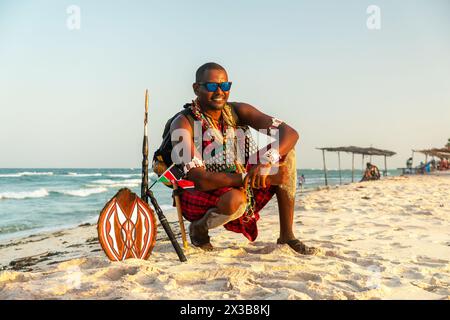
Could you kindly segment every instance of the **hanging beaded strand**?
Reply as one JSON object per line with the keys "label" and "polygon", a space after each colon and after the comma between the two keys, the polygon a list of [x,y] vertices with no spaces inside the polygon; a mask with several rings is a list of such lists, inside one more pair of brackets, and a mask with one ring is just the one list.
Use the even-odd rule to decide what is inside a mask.
{"label": "hanging beaded strand", "polygon": [[[192,112],[197,119],[201,121],[202,125],[207,130],[213,128],[214,138],[219,140],[222,145],[223,155],[224,153],[226,157],[227,149],[227,135],[226,133],[229,126],[234,127],[237,125],[234,121],[231,112],[230,108],[227,104],[223,110],[221,120],[222,118],[222,130],[220,130],[213,120],[202,112],[197,99],[192,101],[191,108],[190,106]],[[254,214],[254,201],[253,190],[249,184],[244,191],[246,195],[247,201],[247,205],[246,212],[243,217],[244,221],[248,221]],[[234,159],[235,169],[237,173],[246,173],[247,171],[244,165],[238,162],[237,156],[235,154]],[[236,154],[237,148],[237,142],[234,138],[233,145],[234,151]]]}

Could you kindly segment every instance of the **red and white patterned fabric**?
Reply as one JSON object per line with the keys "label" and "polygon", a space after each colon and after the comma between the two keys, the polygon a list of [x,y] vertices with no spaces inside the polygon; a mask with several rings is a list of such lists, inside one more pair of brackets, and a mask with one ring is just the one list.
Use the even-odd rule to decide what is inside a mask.
{"label": "red and white patterned fabric", "polygon": [[[193,221],[201,219],[206,212],[211,208],[216,207],[220,197],[221,196],[232,189],[231,187],[227,187],[208,192],[204,192],[192,189],[183,191],[180,196],[181,207],[183,215],[188,221]],[[243,234],[247,238],[251,241],[256,240],[258,234],[257,223],[260,217],[259,212],[270,200],[273,196],[275,192],[275,188],[272,186],[267,188],[253,189],[253,196],[255,201],[254,212],[253,216],[243,216],[224,225],[227,230]]]}

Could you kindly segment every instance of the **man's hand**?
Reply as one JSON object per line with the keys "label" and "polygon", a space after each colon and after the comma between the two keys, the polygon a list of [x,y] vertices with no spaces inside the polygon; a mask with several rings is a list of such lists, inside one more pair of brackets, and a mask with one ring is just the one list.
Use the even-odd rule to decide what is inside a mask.
{"label": "man's hand", "polygon": [[282,165],[261,164],[257,164],[251,168],[244,180],[244,187],[247,188],[248,184],[253,188],[257,189],[261,188],[265,188],[269,185],[278,185],[286,183],[288,179],[288,176],[286,167]]}

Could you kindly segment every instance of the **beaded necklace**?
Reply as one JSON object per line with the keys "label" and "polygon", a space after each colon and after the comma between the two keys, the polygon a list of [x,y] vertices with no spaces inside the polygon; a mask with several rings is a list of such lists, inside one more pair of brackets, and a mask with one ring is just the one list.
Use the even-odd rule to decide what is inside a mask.
{"label": "beaded necklace", "polygon": [[[229,142],[229,138],[226,132],[230,129],[235,129],[235,124],[231,116],[230,106],[226,105],[217,124],[214,120],[201,110],[200,106],[197,100],[192,102],[190,108],[195,119],[201,122],[203,133],[208,132],[211,136],[211,144],[213,140],[217,147],[204,159],[206,167],[211,171],[218,172],[235,172],[242,173],[246,172],[244,166],[237,161],[236,162],[237,138]],[[203,146],[204,148],[209,146],[210,142],[208,141],[204,141]]]}
{"label": "beaded necklace", "polygon": [[[223,156],[226,156],[227,151],[235,152],[237,147],[236,136],[233,142],[233,146],[231,146],[227,143],[227,131],[230,127],[235,128],[236,124],[231,115],[232,113],[228,104],[224,107],[219,121],[220,126],[216,125],[215,121],[201,110],[198,100],[197,99],[192,101],[190,108],[196,121],[201,121],[203,132],[210,129],[214,137],[215,142],[217,138],[217,143],[222,145],[222,151],[216,160],[223,160]],[[228,172],[247,173],[246,167],[235,160],[234,165],[230,166],[222,165],[213,163],[209,164],[206,162],[207,167],[216,172]],[[247,204],[246,212],[244,215],[244,221],[248,219],[254,215],[254,204],[255,206],[253,191],[249,184],[246,190]],[[229,150],[230,146],[234,150]]]}

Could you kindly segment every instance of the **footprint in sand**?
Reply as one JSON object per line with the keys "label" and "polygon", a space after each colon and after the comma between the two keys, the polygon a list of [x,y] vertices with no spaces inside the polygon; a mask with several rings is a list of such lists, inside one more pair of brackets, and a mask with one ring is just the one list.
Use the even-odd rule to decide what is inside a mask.
{"label": "footprint in sand", "polygon": [[[334,235],[326,235],[319,237],[324,240],[331,240],[336,239],[336,236]],[[309,232],[304,232],[304,234],[311,234],[316,233],[318,232],[311,231]]]}
{"label": "footprint in sand", "polygon": [[411,268],[413,269],[406,270],[402,272],[402,278],[412,279],[416,280],[420,280],[425,278],[424,274],[420,271],[424,271],[420,269],[422,268]]}
{"label": "footprint in sand", "polygon": [[429,210],[421,210],[414,213],[420,215],[425,215],[430,216],[428,215],[433,215],[433,212]]}
{"label": "footprint in sand", "polygon": [[83,270],[98,269],[108,267],[112,264],[110,261],[102,257],[100,258],[101,257],[97,258],[82,258],[65,261],[60,262],[57,268],[60,270],[62,270],[76,266]]}
{"label": "footprint in sand", "polygon": [[142,286],[149,286],[154,284],[158,277],[158,272],[153,273],[145,272],[140,272],[136,274],[134,280],[137,283]]}
{"label": "footprint in sand", "polygon": [[447,260],[427,257],[427,256],[420,255],[415,258],[416,262],[426,266],[430,266],[434,267],[437,265],[444,266],[448,264],[450,262]]}
{"label": "footprint in sand", "polygon": [[134,275],[139,272],[140,267],[135,266],[137,267],[121,267],[109,269],[105,272],[104,271],[100,271],[101,274],[102,272],[102,277],[112,281],[116,281],[127,275]]}
{"label": "footprint in sand", "polygon": [[398,242],[393,242],[395,243],[391,243],[390,246],[391,246],[398,249],[403,249],[410,248],[413,246],[407,245],[402,245],[402,244]]}
{"label": "footprint in sand", "polygon": [[393,240],[393,236],[377,236],[376,239],[379,240]]}
{"label": "footprint in sand", "polygon": [[256,249],[244,248],[247,253],[254,254],[269,254],[276,250],[277,248],[277,244],[273,243],[255,243],[253,244],[259,246],[263,245],[263,247],[257,248]]}
{"label": "footprint in sand", "polygon": [[[319,240],[315,240],[315,241],[318,245],[316,246],[326,248],[333,249],[344,246],[344,244],[339,243],[335,241]],[[335,239],[338,238],[333,236],[331,240]],[[326,255],[326,252],[323,254]]]}
{"label": "footprint in sand", "polygon": [[217,255],[220,257],[230,258],[233,257],[242,257],[246,255],[247,251],[244,250],[244,248],[227,248],[217,252]]}
{"label": "footprint in sand", "polygon": [[354,257],[350,256],[346,256],[345,253],[343,253],[332,251],[327,251],[324,255],[332,257],[356,264],[363,267],[375,267],[381,271],[385,271],[385,267],[380,264],[380,261],[382,261],[381,257],[374,255],[370,257],[362,258],[358,257],[359,254],[354,254],[355,251],[349,251],[351,252],[356,256]]}

